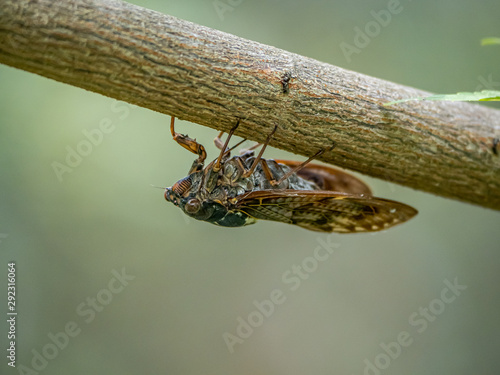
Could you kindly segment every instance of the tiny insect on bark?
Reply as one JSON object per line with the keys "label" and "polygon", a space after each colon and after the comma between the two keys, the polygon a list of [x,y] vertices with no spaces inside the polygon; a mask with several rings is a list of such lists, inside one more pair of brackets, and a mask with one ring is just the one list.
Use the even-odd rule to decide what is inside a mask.
{"label": "tiny insect on bark", "polygon": [[204,146],[187,136],[175,132],[174,127],[175,118],[171,118],[171,132],[174,140],[181,146],[198,155],[187,176],[165,190],[165,199],[182,209],[184,213],[193,218],[226,227],[238,227],[252,224],[259,220],[268,220],[293,224],[310,230],[322,232],[354,233],[379,231],[407,221],[418,213],[415,209],[407,205],[387,199],[373,197],[370,188],[354,176],[333,168],[309,162],[325,151],[321,150],[303,163],[285,160],[273,160],[261,158],[263,153],[277,127],[269,135],[256,157],[253,151],[257,145],[232,158],[229,153],[246,140],[228,149],[229,140],[239,124],[239,120],[229,133],[225,143],[221,141],[222,131],[214,141],[216,146],[221,150],[219,156],[205,167],[204,162],[207,156]]}

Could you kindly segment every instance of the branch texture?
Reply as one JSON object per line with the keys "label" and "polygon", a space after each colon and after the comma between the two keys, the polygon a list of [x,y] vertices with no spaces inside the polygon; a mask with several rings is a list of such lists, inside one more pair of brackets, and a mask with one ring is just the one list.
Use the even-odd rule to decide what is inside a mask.
{"label": "branch texture", "polygon": [[0,62],[15,67],[124,101],[216,129],[228,131],[240,117],[242,123],[235,134],[261,143],[277,123],[278,127],[272,146],[306,156],[312,155],[319,149],[330,149],[334,141],[338,147],[320,157],[323,161],[424,191],[500,210],[500,150],[495,152],[495,139],[500,138],[500,111],[467,103],[445,102],[409,102],[389,107],[382,107],[384,102],[416,96],[424,96],[428,93],[349,71],[308,58],[115,0],[2,0],[0,4]]}

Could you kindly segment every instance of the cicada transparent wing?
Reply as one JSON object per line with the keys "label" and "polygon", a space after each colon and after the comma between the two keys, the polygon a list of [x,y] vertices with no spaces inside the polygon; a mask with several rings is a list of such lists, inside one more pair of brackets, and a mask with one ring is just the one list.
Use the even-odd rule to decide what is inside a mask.
{"label": "cicada transparent wing", "polygon": [[262,190],[244,194],[235,198],[234,209],[256,219],[269,220],[297,225],[310,230],[324,232],[355,233],[380,231],[404,222],[416,215],[417,211],[410,206],[390,200],[363,195],[358,195],[320,190],[312,191],[284,190],[278,191]]}

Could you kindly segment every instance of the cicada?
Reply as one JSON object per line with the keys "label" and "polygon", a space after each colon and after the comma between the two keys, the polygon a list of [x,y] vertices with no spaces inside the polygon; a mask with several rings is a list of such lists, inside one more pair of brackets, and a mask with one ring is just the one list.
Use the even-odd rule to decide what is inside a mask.
{"label": "cicada", "polygon": [[254,152],[255,146],[231,158],[230,152],[242,142],[228,149],[229,142],[240,121],[231,129],[225,142],[221,140],[222,131],[215,140],[215,144],[220,150],[219,156],[205,167],[204,164],[207,154],[203,146],[186,135],[178,134],[174,129],[175,118],[171,118],[171,132],[174,140],[181,146],[198,155],[187,176],[164,190],[165,199],[179,207],[190,217],[224,227],[240,227],[255,223],[258,220],[267,220],[293,224],[312,231],[348,233],[373,232],[383,230],[406,221],[418,214],[415,209],[402,203],[373,196],[369,187],[356,177],[332,167],[311,163],[311,161],[325,151],[321,150],[303,163],[285,160],[274,160],[262,158],[263,153],[277,127],[270,133],[256,157]]}

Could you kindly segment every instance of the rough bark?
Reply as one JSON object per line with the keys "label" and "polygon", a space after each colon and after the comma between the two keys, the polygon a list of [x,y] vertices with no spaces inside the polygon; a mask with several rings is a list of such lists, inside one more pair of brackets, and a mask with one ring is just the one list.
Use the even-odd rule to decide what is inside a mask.
{"label": "rough bark", "polygon": [[363,75],[269,46],[254,42],[123,2],[111,0],[72,0],[64,1],[42,0],[1,0],[0,5],[0,62],[111,97],[213,128],[228,131],[239,118],[243,119],[236,135],[262,142],[276,123],[279,127],[270,145],[308,157],[320,148],[330,148],[335,141],[337,147],[321,156],[321,160],[417,189],[500,210],[500,157],[494,149],[495,139],[500,137],[500,111],[467,103],[437,102],[410,102],[389,107],[381,106],[386,102],[403,98],[428,95],[422,91]]}

